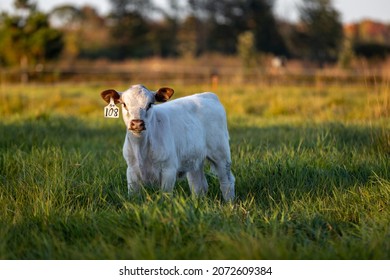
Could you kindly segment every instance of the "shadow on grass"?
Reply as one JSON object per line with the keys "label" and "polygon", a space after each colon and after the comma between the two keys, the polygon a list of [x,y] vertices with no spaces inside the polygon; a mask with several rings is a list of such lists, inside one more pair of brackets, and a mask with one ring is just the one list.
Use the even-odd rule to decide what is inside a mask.
{"label": "shadow on grass", "polygon": [[6,149],[11,147],[15,149],[19,149],[25,151],[29,151],[33,148],[61,147],[67,150],[74,148],[84,151],[92,150],[96,151],[110,149],[114,150],[122,148],[123,144],[125,129],[122,121],[118,120],[104,120],[90,124],[87,121],[72,117],[46,117],[44,116],[33,119],[27,119],[13,123],[9,123],[5,124],[0,122],[0,132],[2,136],[0,139],[0,149]]}
{"label": "shadow on grass", "polygon": [[386,145],[386,134],[381,127],[346,125],[335,123],[325,123],[317,126],[313,125],[292,126],[286,125],[263,127],[241,127],[233,126],[230,130],[234,172],[236,176],[237,192],[240,197],[246,197],[248,193],[263,201],[268,200],[271,196],[275,199],[289,198],[310,193],[314,195],[326,196],[331,194],[334,189],[348,190],[353,187],[367,184],[375,176],[379,176],[388,180],[390,176],[388,172],[389,164],[389,151]]}
{"label": "shadow on grass", "polygon": [[[243,199],[250,194],[263,201],[268,200],[271,196],[275,199],[285,196],[289,197],[301,193],[311,193],[319,195],[329,195],[334,188],[347,189],[354,186],[366,184],[375,173],[388,180],[390,174],[386,171],[390,163],[386,157],[386,148],[380,145],[385,137],[381,128],[364,126],[344,125],[336,123],[325,123],[318,126],[312,125],[304,125],[300,126],[286,125],[262,127],[231,126],[230,131],[234,173],[236,177],[236,188],[238,196]],[[110,191],[116,189],[118,184],[122,185],[120,195],[126,195],[125,163],[122,157],[122,149],[125,131],[121,120],[103,120],[91,123],[73,117],[41,117],[7,124],[0,123],[0,151],[20,151],[28,154],[35,149],[49,149],[55,147],[63,151],[63,156],[58,160],[71,158],[73,153],[79,153],[81,158],[88,156],[88,163],[85,168],[99,169],[102,174],[97,174],[105,185],[104,191],[107,199],[116,204],[121,203],[117,196]],[[211,173],[207,172],[210,189],[209,196],[221,199],[218,181]],[[178,181],[178,193],[189,195],[187,182]],[[113,171],[110,164],[114,162],[117,169],[120,162],[120,169]],[[80,178],[74,177],[75,185]],[[4,157],[1,164],[6,165]],[[115,176],[114,180],[106,176]]]}

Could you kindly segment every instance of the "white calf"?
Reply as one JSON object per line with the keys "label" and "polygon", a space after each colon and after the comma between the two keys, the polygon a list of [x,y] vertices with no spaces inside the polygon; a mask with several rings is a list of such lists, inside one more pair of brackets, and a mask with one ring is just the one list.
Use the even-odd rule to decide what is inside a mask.
{"label": "white calf", "polygon": [[123,155],[127,163],[127,177],[129,194],[136,191],[144,184],[158,183],[164,191],[172,192],[177,176],[186,174],[191,190],[197,195],[206,193],[208,186],[204,171],[204,165],[206,158],[218,175],[222,193],[225,200],[230,201],[234,198],[234,185],[235,179],[231,171],[231,159],[225,110],[214,93],[197,94],[177,99],[163,104],[155,105],[155,102],[164,102],[171,98],[174,92],[171,88],[161,88],[155,92],[149,90],[141,85],[135,85],[122,93],[111,89],[101,92],[102,98],[108,103],[112,97],[116,103],[122,103],[123,119],[128,129],[125,139],[123,150]]}

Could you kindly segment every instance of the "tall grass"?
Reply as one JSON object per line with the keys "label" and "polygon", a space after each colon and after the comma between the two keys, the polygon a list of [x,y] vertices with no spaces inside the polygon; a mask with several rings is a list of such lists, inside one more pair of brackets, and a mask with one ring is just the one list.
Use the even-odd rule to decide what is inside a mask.
{"label": "tall grass", "polygon": [[[121,154],[125,130],[121,120],[107,120],[102,117],[104,103],[99,98],[100,91],[112,85],[8,86],[1,89],[0,117],[0,258],[5,259],[388,259],[390,255],[390,193],[389,96],[387,87],[364,88],[356,87],[305,88],[297,87],[258,87],[254,86],[220,87],[217,92],[228,113],[234,173],[236,177],[237,199],[231,204],[222,202],[217,178],[207,170],[210,189],[206,197],[199,199],[191,197],[186,181],[178,181],[173,195],[164,194],[154,188],[144,190],[139,196],[127,197],[125,170],[126,166]],[[208,86],[175,87],[177,96],[208,90]]]}

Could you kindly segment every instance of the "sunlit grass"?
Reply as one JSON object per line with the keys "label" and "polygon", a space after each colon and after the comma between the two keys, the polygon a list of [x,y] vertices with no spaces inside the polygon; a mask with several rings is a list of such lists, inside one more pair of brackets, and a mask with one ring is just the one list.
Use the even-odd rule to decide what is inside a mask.
{"label": "sunlit grass", "polygon": [[[156,189],[148,189],[138,196],[128,198],[126,188],[125,164],[121,152],[125,130],[122,120],[103,119],[103,102],[98,93],[107,88],[126,89],[124,85],[66,85],[47,86],[33,85],[24,87],[2,85],[0,94],[0,215],[0,258],[5,259],[388,259],[390,250],[390,160],[389,92],[386,87],[309,87],[221,86],[216,90],[228,113],[234,173],[236,177],[237,200],[231,204],[222,202],[217,180],[211,172],[206,171],[210,189],[206,197],[198,200],[191,197],[185,180],[178,182],[173,196],[161,193]],[[206,85],[184,87],[171,85],[176,91],[176,97],[211,89]],[[145,85],[155,90],[159,86]]]}

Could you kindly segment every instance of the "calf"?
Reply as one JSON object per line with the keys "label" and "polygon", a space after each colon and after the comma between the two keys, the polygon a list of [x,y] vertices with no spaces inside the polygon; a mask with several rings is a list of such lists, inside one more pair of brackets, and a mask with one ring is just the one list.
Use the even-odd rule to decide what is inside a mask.
{"label": "calf", "polygon": [[[218,176],[223,197],[227,201],[234,200],[234,185],[235,179],[231,171],[231,159],[225,110],[214,93],[195,94],[165,103],[173,95],[174,90],[170,88],[161,88],[155,92],[149,90],[142,85],[134,85],[122,93],[111,89],[103,91],[100,96],[109,104],[111,98],[117,103],[122,104],[123,119],[127,127],[127,131],[123,148],[123,155],[127,163],[127,178],[129,194],[138,191],[143,184],[159,184],[161,189],[168,192],[172,191],[177,177],[186,174],[192,192],[198,195],[206,193],[208,186],[204,171],[205,159],[209,161],[212,168]],[[154,105],[157,101],[164,104]]]}

